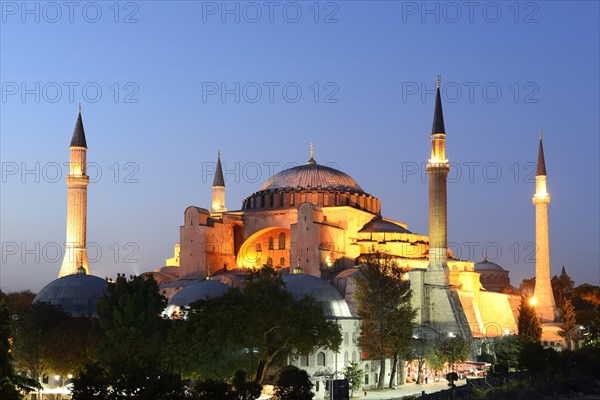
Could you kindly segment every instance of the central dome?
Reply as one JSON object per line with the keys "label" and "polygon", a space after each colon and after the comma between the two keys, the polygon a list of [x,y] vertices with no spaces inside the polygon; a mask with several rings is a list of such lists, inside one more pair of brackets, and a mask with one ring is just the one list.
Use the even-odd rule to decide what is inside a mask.
{"label": "central dome", "polygon": [[261,186],[260,191],[275,190],[320,190],[337,191],[357,193],[364,193],[363,189],[355,180],[345,173],[330,167],[313,163],[297,166],[277,173]]}

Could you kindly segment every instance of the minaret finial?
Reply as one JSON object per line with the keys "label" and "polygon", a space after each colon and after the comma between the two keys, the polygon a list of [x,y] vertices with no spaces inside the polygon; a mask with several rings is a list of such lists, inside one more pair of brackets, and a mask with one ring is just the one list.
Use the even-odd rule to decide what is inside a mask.
{"label": "minaret finial", "polygon": [[312,165],[316,164],[316,161],[314,159],[314,147],[312,142],[310,145],[310,158],[307,163],[308,165]]}
{"label": "minaret finial", "polygon": [[542,140],[543,133],[542,129],[540,129],[540,133],[539,134],[540,140]]}
{"label": "minaret finial", "polygon": [[78,110],[80,114],[82,110],[81,103],[78,104]]}
{"label": "minaret finial", "polygon": [[441,84],[441,74],[438,74],[437,77],[436,88],[439,89]]}

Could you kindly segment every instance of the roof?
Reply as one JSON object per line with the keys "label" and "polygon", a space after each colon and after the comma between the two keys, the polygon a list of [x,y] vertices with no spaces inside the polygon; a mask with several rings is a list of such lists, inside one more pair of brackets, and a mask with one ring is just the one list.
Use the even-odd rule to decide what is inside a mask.
{"label": "roof", "polygon": [[499,265],[495,263],[491,262],[487,260],[486,256],[482,262],[475,263],[474,266],[476,271],[485,270],[506,271],[506,270]]}
{"label": "roof", "polygon": [[71,141],[70,147],[82,147],[87,148],[87,146],[84,129],[82,121],[81,111],[80,109],[78,116]]}
{"label": "roof", "polygon": [[215,174],[214,173],[213,187],[216,186],[220,186],[224,187],[225,185],[220,157],[220,152],[219,150]]}
{"label": "roof", "polygon": [[378,215],[373,218],[358,231],[360,233],[406,233],[410,234],[411,232],[407,229],[400,225],[391,221],[385,219]]}
{"label": "roof", "polygon": [[437,87],[435,104],[434,115],[432,130],[432,135],[441,133],[445,135],[445,127],[444,123],[442,106],[439,82]]}
{"label": "roof", "polygon": [[316,162],[290,168],[276,174],[267,181],[261,186],[260,191],[267,190],[284,190],[288,189],[295,190],[332,190],[357,193],[364,193],[363,189],[353,178],[341,171],[330,167],[318,164]]}
{"label": "roof", "polygon": [[282,278],[286,285],[286,289],[298,300],[308,295],[314,297],[323,307],[326,317],[331,318],[351,318],[352,316],[346,302],[335,288],[321,279],[311,275],[305,274],[285,274]]}
{"label": "roof", "polygon": [[83,272],[61,277],[51,282],[41,289],[33,301],[42,302],[52,304],[60,307],[67,313],[74,317],[81,316],[93,316],[97,315],[96,303],[98,299],[106,293],[107,284],[106,280]]}
{"label": "roof", "polygon": [[546,176],[546,170],[544,154],[543,147],[542,139],[540,133],[540,138],[538,151],[537,170],[536,175],[539,176]]}
{"label": "roof", "polygon": [[229,290],[229,286],[221,282],[210,280],[197,280],[182,288],[182,289],[173,295],[169,301],[168,306],[178,306],[182,307],[187,306],[197,301],[220,296],[224,294]]}

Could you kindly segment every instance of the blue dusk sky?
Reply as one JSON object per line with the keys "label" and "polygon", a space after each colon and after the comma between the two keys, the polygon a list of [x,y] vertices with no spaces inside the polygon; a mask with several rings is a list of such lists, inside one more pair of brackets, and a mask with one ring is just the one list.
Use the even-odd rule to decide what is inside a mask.
{"label": "blue dusk sky", "polygon": [[39,289],[58,276],[65,234],[67,188],[65,178],[69,143],[81,102],[88,146],[89,176],[87,233],[92,273],[102,277],[139,273],[161,267],[172,254],[187,205],[210,208],[212,173],[219,148],[224,163],[228,208],[233,211],[273,173],[308,160],[310,142],[314,143],[316,160],[348,173],[369,193],[381,199],[383,216],[406,223],[411,231],[428,234],[428,187],[424,167],[429,156],[436,76],[441,73],[447,155],[452,165],[448,186],[448,240],[457,257],[481,262],[484,255],[509,270],[513,286],[535,273],[535,212],[532,200],[539,133],[542,128],[548,176],[551,274],[558,274],[563,265],[577,283],[600,284],[599,183],[600,13],[598,1],[466,2],[356,1],[321,2],[79,1],[70,2],[1,1],[0,44],[2,189],[1,194],[1,290]]}

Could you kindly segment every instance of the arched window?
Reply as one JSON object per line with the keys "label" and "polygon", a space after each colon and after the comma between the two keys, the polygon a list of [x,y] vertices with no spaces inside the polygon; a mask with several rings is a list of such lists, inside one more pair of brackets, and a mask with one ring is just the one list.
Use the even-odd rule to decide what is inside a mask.
{"label": "arched window", "polygon": [[300,366],[307,367],[309,366],[309,359],[308,355],[302,355],[300,358]]}
{"label": "arched window", "polygon": [[348,365],[349,363],[349,356],[347,350],[344,354],[344,365]]}
{"label": "arched window", "polygon": [[279,264],[282,268],[285,264],[285,257],[281,257],[279,263]]}
{"label": "arched window", "polygon": [[279,235],[278,242],[279,242],[278,245],[279,250],[284,250],[285,248],[285,242],[286,240],[285,235],[282,231]]}
{"label": "arched window", "polygon": [[267,261],[267,265],[272,266],[273,266],[273,259],[270,257],[268,257]]}
{"label": "arched window", "polygon": [[354,350],[352,353],[352,363],[356,363],[357,361],[356,353]]}
{"label": "arched window", "polygon": [[358,334],[354,333],[352,335],[352,340],[353,344],[358,345],[357,340],[357,335]]}
{"label": "arched window", "polygon": [[268,248],[269,250],[273,250],[274,248],[274,242],[273,237],[269,236],[268,241]]}
{"label": "arched window", "polygon": [[344,344],[347,345],[348,343],[348,334],[346,331],[344,334]]}
{"label": "arched window", "polygon": [[325,354],[324,352],[319,352],[317,355],[317,366],[325,366],[326,361]]}
{"label": "arched window", "polygon": [[262,251],[261,247],[261,243],[260,242],[256,242],[255,247],[256,247],[256,251]]}

